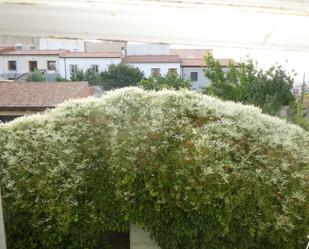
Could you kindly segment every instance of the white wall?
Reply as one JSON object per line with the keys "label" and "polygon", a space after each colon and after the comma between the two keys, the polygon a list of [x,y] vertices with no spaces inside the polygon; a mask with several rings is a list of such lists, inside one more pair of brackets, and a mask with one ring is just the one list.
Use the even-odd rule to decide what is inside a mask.
{"label": "white wall", "polygon": [[160,71],[162,76],[168,73],[169,68],[176,68],[179,75],[181,74],[180,67],[180,63],[129,63],[130,65],[138,68],[143,72],[144,72],[145,77],[147,77],[151,76],[151,68],[160,68]]}
{"label": "white wall", "polygon": [[43,50],[48,49],[56,49],[54,50],[62,49],[66,49],[70,51],[77,52],[84,52],[85,48],[85,43],[83,40],[67,39],[59,39],[45,38],[41,38],[39,41],[39,49]]}
{"label": "white wall", "polygon": [[170,49],[169,45],[156,44],[146,43],[128,43],[127,46],[127,55],[170,55]]}
{"label": "white wall", "polygon": [[130,249],[160,249],[160,248],[154,241],[150,239],[149,233],[139,227],[140,226],[135,225],[131,225],[130,228]]}
{"label": "white wall", "polygon": [[[59,59],[58,56],[52,55],[42,55],[38,56],[38,55],[34,56],[26,55],[0,55],[0,67],[1,73],[11,73],[8,69],[8,61],[16,61],[16,69],[17,67],[16,73],[19,74],[23,74],[29,72],[29,61],[37,61],[38,70],[44,70],[47,72],[47,61],[56,61],[56,72],[58,72],[60,67],[59,63]],[[55,73],[55,70],[50,72]]]}
{"label": "white wall", "polygon": [[60,73],[61,77],[68,79],[70,79],[71,76],[70,71],[70,65],[77,65],[78,69],[80,70],[84,70],[84,71],[91,67],[91,65],[98,65],[99,71],[100,72],[105,71],[111,63],[112,64],[117,64],[121,62],[121,58],[60,58]]}
{"label": "white wall", "polygon": [[197,72],[198,76],[198,80],[196,81],[192,81],[191,89],[194,90],[201,90],[201,89],[210,85],[210,81],[205,75],[203,69],[203,67],[182,67],[182,77],[185,79],[191,80],[191,72]]}

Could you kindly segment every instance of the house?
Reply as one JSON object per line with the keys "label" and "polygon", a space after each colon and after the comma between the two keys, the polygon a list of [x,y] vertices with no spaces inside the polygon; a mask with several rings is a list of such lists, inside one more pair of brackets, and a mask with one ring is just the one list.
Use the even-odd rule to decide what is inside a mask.
{"label": "house", "polygon": [[64,50],[15,50],[11,51],[5,51],[0,53],[0,64],[1,76],[3,79],[7,79],[20,80],[24,79],[27,74],[34,71],[34,70],[38,70],[42,72],[48,81],[53,81],[59,75],[59,55],[64,53]]}
{"label": "house", "polygon": [[210,49],[171,49],[170,52],[171,55],[177,55],[181,58],[190,58],[192,59],[197,58],[201,59],[205,56],[209,54],[213,55],[213,51]]}
{"label": "house", "polygon": [[37,113],[55,107],[66,100],[86,97],[94,95],[93,88],[89,86],[89,84],[85,82],[59,82],[51,83],[43,82],[45,83],[31,82],[0,82],[0,122],[7,122],[21,116]]}
{"label": "house", "polygon": [[126,45],[126,54],[127,56],[136,55],[171,55],[171,50],[169,45],[168,44],[148,43],[128,42]]}
{"label": "house", "polygon": [[39,47],[39,38],[35,37],[28,36],[10,35],[0,35],[0,47],[11,47],[15,48],[19,50],[23,49],[28,50],[38,49]]}
{"label": "house", "polygon": [[[181,58],[181,75],[184,79],[188,79],[192,82],[191,89],[194,90],[199,90],[210,85],[210,80],[205,76],[204,69],[207,66],[204,59],[202,58]],[[217,59],[224,71],[227,67],[230,62],[234,62],[230,59]]]}
{"label": "house", "polygon": [[156,76],[165,75],[170,72],[180,74],[181,70],[181,61],[178,55],[129,55],[131,56],[126,56],[122,61],[122,62],[138,68],[143,72],[146,77],[152,76]]}
{"label": "house", "polygon": [[121,52],[66,52],[59,55],[60,73],[61,77],[66,79],[70,79],[72,73],[76,72],[78,70],[86,70],[90,68],[94,69],[95,71],[99,73],[106,70],[110,64],[117,64],[121,62],[122,54]]}

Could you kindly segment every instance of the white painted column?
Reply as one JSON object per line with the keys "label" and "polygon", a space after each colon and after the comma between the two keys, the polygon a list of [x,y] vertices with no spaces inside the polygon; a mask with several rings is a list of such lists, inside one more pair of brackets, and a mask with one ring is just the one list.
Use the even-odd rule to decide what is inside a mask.
{"label": "white painted column", "polygon": [[6,245],[5,232],[4,224],[3,213],[2,205],[1,190],[0,193],[0,249],[6,249]]}
{"label": "white painted column", "polygon": [[138,226],[136,225],[131,225],[130,228],[130,249],[160,249],[160,247],[154,241],[150,239],[149,233]]}

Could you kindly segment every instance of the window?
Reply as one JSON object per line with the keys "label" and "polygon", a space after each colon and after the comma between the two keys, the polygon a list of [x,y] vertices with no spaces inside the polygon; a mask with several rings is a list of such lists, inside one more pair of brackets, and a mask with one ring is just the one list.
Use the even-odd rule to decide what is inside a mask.
{"label": "window", "polygon": [[32,72],[35,70],[37,70],[37,61],[29,61],[29,71]]}
{"label": "window", "polygon": [[31,46],[30,47],[31,50],[36,50],[36,46],[33,45]]}
{"label": "window", "polygon": [[47,70],[50,71],[56,71],[56,61],[47,61]]}
{"label": "window", "polygon": [[11,71],[16,71],[16,61],[8,61],[8,70]]}
{"label": "window", "polygon": [[160,68],[152,68],[151,71],[151,76],[157,77],[161,75],[160,72]]}
{"label": "window", "polygon": [[78,66],[76,65],[70,65],[70,73],[72,74],[77,72],[78,68]]}
{"label": "window", "polygon": [[168,71],[169,74],[177,74],[177,68],[169,68]]}
{"label": "window", "polygon": [[21,44],[16,44],[15,47],[16,50],[22,50],[23,49],[23,45]]}
{"label": "window", "polygon": [[198,81],[198,73],[196,72],[191,72],[190,77],[191,77],[191,81]]}
{"label": "window", "polygon": [[91,69],[98,73],[99,71],[98,65],[91,65]]}

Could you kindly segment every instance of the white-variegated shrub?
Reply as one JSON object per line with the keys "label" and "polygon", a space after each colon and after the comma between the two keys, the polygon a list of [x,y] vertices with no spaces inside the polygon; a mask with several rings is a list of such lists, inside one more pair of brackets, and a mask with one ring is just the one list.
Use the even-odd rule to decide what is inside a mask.
{"label": "white-variegated shrub", "polygon": [[215,98],[187,91],[170,91],[148,92],[133,87],[107,93],[103,98],[70,101],[44,114],[18,119],[0,127],[0,162],[1,184],[9,249],[109,248],[107,236],[113,231],[128,231],[129,223],[138,224],[148,230],[162,249],[275,249],[304,248],[308,231],[308,186],[309,136],[304,130],[279,119],[261,114],[260,109],[231,102],[223,102]]}

